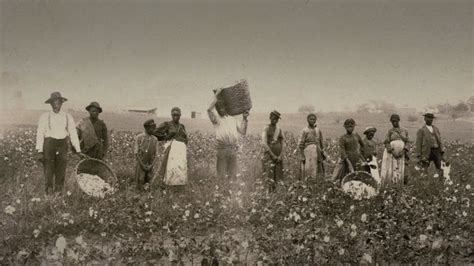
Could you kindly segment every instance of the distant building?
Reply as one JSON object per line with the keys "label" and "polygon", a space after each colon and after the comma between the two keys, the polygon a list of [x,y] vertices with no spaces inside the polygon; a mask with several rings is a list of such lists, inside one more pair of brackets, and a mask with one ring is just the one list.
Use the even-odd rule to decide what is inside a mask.
{"label": "distant building", "polygon": [[201,112],[192,111],[191,114],[191,118],[194,119],[200,119],[201,117]]}
{"label": "distant building", "polygon": [[0,105],[0,109],[15,110],[24,110],[26,106],[24,102],[23,95],[21,90],[7,89],[2,89],[1,96],[2,100]]}

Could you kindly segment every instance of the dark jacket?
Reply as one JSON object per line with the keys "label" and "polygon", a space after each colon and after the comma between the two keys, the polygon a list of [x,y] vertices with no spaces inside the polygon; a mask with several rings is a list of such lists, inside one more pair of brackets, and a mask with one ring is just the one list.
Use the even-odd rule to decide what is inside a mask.
{"label": "dark jacket", "polygon": [[[417,135],[415,151],[416,156],[420,159],[423,160],[428,160],[430,155],[433,140],[431,136],[431,133],[425,124],[421,129],[418,130]],[[444,148],[443,148],[440,134],[439,129],[433,125],[433,134],[435,135],[435,139],[437,140],[439,148],[442,153],[444,152]]]}

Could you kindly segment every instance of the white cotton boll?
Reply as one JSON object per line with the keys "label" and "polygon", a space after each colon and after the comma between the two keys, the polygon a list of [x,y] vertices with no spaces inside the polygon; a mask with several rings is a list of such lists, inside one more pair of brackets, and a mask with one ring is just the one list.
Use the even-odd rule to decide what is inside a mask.
{"label": "white cotton boll", "polygon": [[62,255],[64,254],[64,251],[67,245],[66,239],[61,235],[60,235],[56,241],[56,242],[55,246],[57,251]]}

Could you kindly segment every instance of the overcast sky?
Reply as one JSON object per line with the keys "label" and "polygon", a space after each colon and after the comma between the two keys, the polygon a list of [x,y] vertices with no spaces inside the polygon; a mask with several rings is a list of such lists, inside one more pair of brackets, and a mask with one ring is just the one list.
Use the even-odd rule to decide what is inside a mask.
{"label": "overcast sky", "polygon": [[448,101],[453,103],[473,95],[473,1],[326,1],[199,1],[11,1],[1,0],[1,50],[2,92],[5,96],[9,90],[22,90],[25,104],[31,108],[45,108],[44,102],[52,91],[59,90],[69,99],[68,107],[82,107],[94,99],[109,108],[137,107],[167,109],[177,104],[187,110],[205,110],[210,101],[211,89],[230,84],[244,77],[249,82],[254,108],[258,112],[278,109],[284,112],[293,112],[302,104],[313,104],[317,110],[329,111],[352,108],[370,99],[392,102],[399,106],[423,107],[429,104]]}

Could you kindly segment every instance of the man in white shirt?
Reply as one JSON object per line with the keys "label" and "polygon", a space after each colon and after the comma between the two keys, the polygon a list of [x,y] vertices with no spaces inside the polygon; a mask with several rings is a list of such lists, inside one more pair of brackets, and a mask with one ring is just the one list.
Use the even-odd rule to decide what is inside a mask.
{"label": "man in white shirt", "polygon": [[210,119],[216,130],[217,166],[217,173],[219,177],[235,178],[237,173],[237,159],[238,143],[240,136],[246,134],[248,122],[247,118],[249,114],[247,111],[242,114],[243,121],[239,124],[235,117],[227,115],[224,103],[218,100],[217,97],[222,90],[223,89],[218,89],[215,94],[213,100],[208,109],[208,114]]}
{"label": "man in white shirt", "polygon": [[68,100],[61,96],[60,92],[53,92],[50,98],[44,102],[52,106],[52,111],[42,114],[39,120],[37,131],[36,148],[38,155],[38,160],[43,163],[46,182],[46,193],[49,194],[53,191],[58,192],[62,191],[63,188],[67,162],[68,142],[69,138],[75,151],[79,156],[83,156],[80,149],[80,145],[74,121],[71,115],[61,111],[62,103]]}

